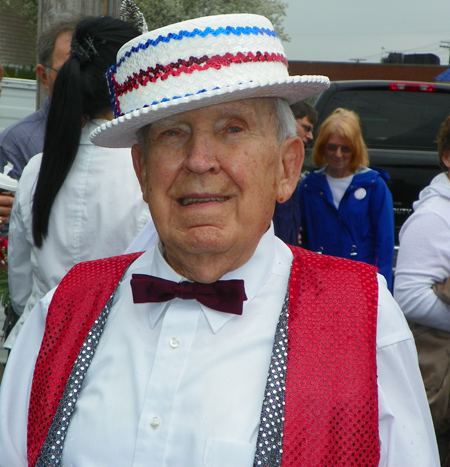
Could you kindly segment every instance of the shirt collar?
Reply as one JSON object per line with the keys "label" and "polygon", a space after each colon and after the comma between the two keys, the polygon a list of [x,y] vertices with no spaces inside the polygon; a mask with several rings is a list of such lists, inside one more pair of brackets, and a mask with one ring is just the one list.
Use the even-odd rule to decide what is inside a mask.
{"label": "shirt collar", "polygon": [[90,145],[94,144],[90,141],[90,133],[103,124],[108,122],[108,120],[102,119],[91,119],[93,120],[88,120],[85,126],[83,127],[80,140],[80,144],[85,144]]}
{"label": "shirt collar", "polygon": [[[276,255],[268,252],[276,252],[276,240],[272,223],[271,226],[261,239],[253,255],[248,262],[239,268],[226,274],[221,278],[222,280],[239,279],[243,279],[246,293],[248,299],[244,303],[243,314],[246,310],[246,306],[257,294],[267,281],[273,270],[276,263]],[[152,248],[145,253],[136,261],[135,266],[132,271],[133,274],[150,274],[158,277],[176,282],[187,280],[172,269],[165,260],[163,256],[163,248],[160,241],[158,245]],[[201,304],[199,304],[203,311],[213,333],[217,333],[234,315],[213,310]],[[150,325],[152,329],[170,304],[170,302],[164,302],[162,303],[154,303],[148,304],[150,312],[149,315]]]}

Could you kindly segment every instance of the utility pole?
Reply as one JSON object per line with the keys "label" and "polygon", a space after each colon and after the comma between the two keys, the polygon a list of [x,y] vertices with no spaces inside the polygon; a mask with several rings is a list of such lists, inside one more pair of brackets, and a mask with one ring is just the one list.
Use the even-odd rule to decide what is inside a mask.
{"label": "utility pole", "polygon": [[[40,33],[50,26],[55,17],[62,13],[70,13],[76,15],[106,15],[118,17],[120,8],[121,0],[39,0],[38,5],[38,14],[37,37],[39,37]],[[37,87],[36,102],[37,108],[40,108],[47,94],[41,83],[37,79]]]}
{"label": "utility pole", "polygon": [[[447,44],[445,45],[440,45],[441,48],[449,49],[449,53],[450,51],[450,41],[441,41],[441,44]],[[450,64],[450,53],[449,55],[449,66]]]}

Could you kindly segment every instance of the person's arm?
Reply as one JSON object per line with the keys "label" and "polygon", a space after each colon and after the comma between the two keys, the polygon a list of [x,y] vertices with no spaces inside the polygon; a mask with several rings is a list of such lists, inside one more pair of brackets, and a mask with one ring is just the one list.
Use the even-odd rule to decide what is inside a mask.
{"label": "person's arm", "polygon": [[448,246],[450,241],[450,229],[445,219],[432,211],[415,212],[403,226],[400,237],[400,244],[395,273],[394,296],[408,320],[424,325],[450,332],[450,306],[438,297],[433,289],[434,284],[444,282],[450,275],[450,250]]}
{"label": "person's arm", "polygon": [[8,245],[8,277],[10,294],[14,311],[20,316],[24,311],[26,303],[32,291],[31,245],[27,238],[20,199],[21,195],[20,183],[19,188],[16,194],[16,201],[13,206],[10,223]]}
{"label": "person's arm", "polygon": [[13,197],[9,196],[1,195],[0,193],[0,228],[9,221],[9,217],[11,214],[12,207],[14,199]]}
{"label": "person's arm", "polygon": [[450,305],[450,277],[445,280],[446,281],[435,283],[432,288],[434,292],[438,298],[447,304]]}
{"label": "person's arm", "polygon": [[371,196],[370,211],[372,227],[374,229],[376,266],[378,267],[379,271],[386,279],[390,292],[392,290],[394,244],[394,226],[393,203],[392,196],[387,186],[380,177],[376,186]]}
{"label": "person's arm", "polygon": [[[42,143],[40,144],[41,148],[37,148],[33,137],[26,131],[26,127],[22,126],[14,126],[13,128],[4,130],[0,137],[0,171],[4,172],[4,169],[9,162],[14,167],[6,174],[16,180],[20,179],[22,172],[30,157],[35,154],[42,151]],[[27,150],[27,154],[23,153]]]}
{"label": "person's arm", "polygon": [[381,447],[380,467],[439,467],[440,463],[432,420],[424,387],[418,364],[417,354],[413,338],[402,312],[385,286],[384,279],[379,277],[379,293],[377,347],[377,362],[379,409],[379,428]]}
{"label": "person's arm", "polygon": [[28,408],[34,367],[43,337],[47,309],[54,291],[50,291],[35,307],[29,316],[17,338],[8,360],[0,388],[0,467],[27,467],[27,428]]}

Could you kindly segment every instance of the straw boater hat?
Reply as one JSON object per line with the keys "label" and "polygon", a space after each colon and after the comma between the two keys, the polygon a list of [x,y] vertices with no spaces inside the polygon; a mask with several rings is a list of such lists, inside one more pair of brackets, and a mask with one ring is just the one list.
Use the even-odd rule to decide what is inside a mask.
{"label": "straw boater hat", "polygon": [[269,20],[263,16],[248,14],[233,14],[203,17],[174,24],[143,34],[130,41],[121,48],[117,56],[117,64],[109,69],[107,75],[115,119],[102,125],[91,134],[91,139],[96,145],[108,147],[131,147],[136,142],[136,131],[146,125],[168,116],[211,105],[243,99],[261,97],[282,97],[291,104],[305,99],[326,89],[329,85],[329,78],[322,76],[289,76],[287,69],[288,62],[282,45]]}

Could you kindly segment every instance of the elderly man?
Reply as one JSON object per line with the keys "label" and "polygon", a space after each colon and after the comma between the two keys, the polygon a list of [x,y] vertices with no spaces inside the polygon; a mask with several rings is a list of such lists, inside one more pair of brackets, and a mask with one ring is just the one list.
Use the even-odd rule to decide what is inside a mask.
{"label": "elderly man", "polygon": [[296,135],[295,120],[287,105],[324,89],[329,81],[322,77],[288,77],[282,46],[267,19],[253,15],[224,15],[191,20],[147,33],[124,46],[108,76],[116,119],[92,133],[94,143],[112,147],[131,146],[135,168],[159,235],[159,243],[148,251],[77,265],[63,280],[58,288],[35,307],[19,336],[6,369],[0,397],[0,466],[71,465],[106,467],[141,466],[176,467],[219,466],[370,466],[433,467],[439,465],[432,425],[412,338],[403,316],[373,267],[288,247],[274,236],[271,220],[276,201],[286,201],[296,186],[303,156],[303,144]]}

